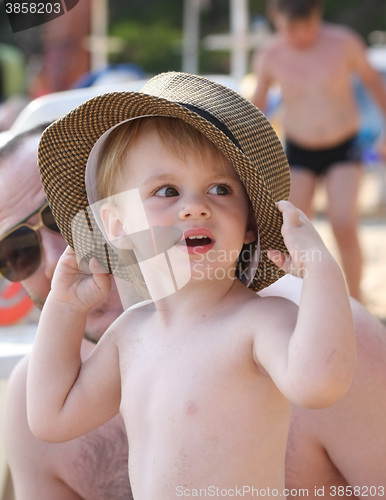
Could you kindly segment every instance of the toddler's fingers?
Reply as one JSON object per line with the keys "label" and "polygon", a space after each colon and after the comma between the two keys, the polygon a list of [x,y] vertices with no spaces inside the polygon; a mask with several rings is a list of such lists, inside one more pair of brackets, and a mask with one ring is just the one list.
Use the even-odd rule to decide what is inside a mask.
{"label": "toddler's fingers", "polygon": [[290,225],[295,227],[297,226],[301,226],[307,219],[306,215],[298,208],[290,202],[285,200],[282,200],[278,202],[277,201],[276,205],[278,209],[283,215],[283,222]]}
{"label": "toddler's fingers", "polygon": [[106,295],[110,291],[111,285],[110,275],[109,274],[102,264],[101,265],[94,256],[89,263],[89,268],[92,273],[94,281],[97,286],[102,293]]}
{"label": "toddler's fingers", "polygon": [[279,200],[279,201],[275,203],[276,207],[281,213],[294,211],[299,212],[301,211],[294,205],[294,204],[287,200]]}
{"label": "toddler's fingers", "polygon": [[90,260],[89,264],[89,268],[92,274],[108,274],[108,272],[106,268],[94,257]]}
{"label": "toddler's fingers", "polygon": [[294,276],[303,277],[303,272],[302,268],[297,268],[294,263],[290,255],[283,253],[278,250],[271,250],[273,249],[267,251],[267,254],[270,260],[278,267],[287,273],[294,275]]}
{"label": "toddler's fingers", "polygon": [[293,206],[292,203],[287,200],[280,200],[275,203],[277,209],[282,213],[284,213],[283,212],[287,206]]}
{"label": "toddler's fingers", "polygon": [[290,256],[285,254],[278,250],[275,250],[271,249],[267,251],[267,255],[270,260],[278,267],[283,270],[287,272],[289,272],[291,260]]}
{"label": "toddler's fingers", "polygon": [[77,258],[77,262],[79,269],[83,272],[87,274],[108,274],[108,272],[106,268],[95,258],[94,257],[89,261],[84,258],[79,259],[78,255]]}

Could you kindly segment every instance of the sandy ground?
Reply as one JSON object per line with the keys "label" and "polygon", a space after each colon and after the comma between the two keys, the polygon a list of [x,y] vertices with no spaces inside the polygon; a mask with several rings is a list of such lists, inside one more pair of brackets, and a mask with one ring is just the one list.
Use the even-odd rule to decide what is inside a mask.
{"label": "sandy ground", "polygon": [[[360,236],[364,257],[364,265],[362,285],[364,305],[375,315],[386,324],[386,166],[365,171],[362,183],[359,200],[361,217],[360,228]],[[315,200],[317,214],[314,221],[315,225],[335,257],[339,260],[334,239],[330,226],[323,213],[326,202],[323,186],[319,187]]]}

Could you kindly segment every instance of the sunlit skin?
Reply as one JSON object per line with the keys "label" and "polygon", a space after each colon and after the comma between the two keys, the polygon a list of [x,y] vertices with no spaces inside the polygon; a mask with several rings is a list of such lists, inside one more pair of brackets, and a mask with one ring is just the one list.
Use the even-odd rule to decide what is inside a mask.
{"label": "sunlit skin", "polygon": [[[92,276],[79,273],[73,251],[67,248],[59,262],[41,319],[30,362],[27,394],[29,421],[36,436],[52,441],[71,439],[103,423],[121,411],[126,427],[130,449],[129,472],[134,498],[169,500],[178,496],[179,488],[208,488],[211,484],[226,489],[242,483],[257,488],[284,488],[284,462],[291,401],[306,407],[323,407],[333,403],[345,393],[351,380],[355,359],[352,319],[341,273],[309,221],[288,202],[280,202],[277,207],[283,214],[283,236],[294,260],[275,253],[270,254],[280,266],[295,269],[305,275],[300,315],[292,302],[275,297],[260,298],[234,278],[234,259],[219,264],[227,271],[223,279],[214,279],[210,272],[199,279],[191,279],[187,285],[164,299],[124,313],[107,331],[87,361],[80,363],[79,346],[87,311],[109,291],[109,283],[96,261],[91,261]],[[210,154],[189,151],[182,164],[176,153],[163,146],[153,130],[137,137],[137,145],[129,151],[127,169],[135,177],[150,224],[178,226],[183,231],[209,229],[214,241],[211,251],[240,249],[243,243],[256,236],[249,224],[249,209],[244,190],[227,163],[218,166]],[[125,227],[125,206],[103,215],[109,236],[118,236]],[[304,263],[296,259],[298,246],[304,249],[320,249],[321,261]],[[194,278],[198,259],[207,258],[205,253],[189,256]],[[53,330],[51,326],[60,310],[64,321]],[[47,387],[41,383],[48,375],[52,383]],[[320,319],[315,327],[316,314]]]}

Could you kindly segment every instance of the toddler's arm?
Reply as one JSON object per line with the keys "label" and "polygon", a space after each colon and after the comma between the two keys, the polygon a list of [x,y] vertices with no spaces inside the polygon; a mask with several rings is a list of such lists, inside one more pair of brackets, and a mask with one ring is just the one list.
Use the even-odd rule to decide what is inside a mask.
{"label": "toddler's arm", "polygon": [[107,364],[107,371],[87,360],[82,364],[80,350],[89,310],[106,297],[110,289],[110,278],[94,258],[90,263],[90,270],[93,274],[83,272],[79,269],[75,255],[72,249],[68,247],[58,262],[52,282],[52,287],[41,314],[36,337],[30,358],[27,382],[27,408],[29,424],[33,433],[42,439],[50,441],[61,441],[73,438],[87,431],[114,416],[119,406],[119,391],[103,391],[103,405],[98,390],[103,390],[104,376],[107,372],[110,377],[116,377],[115,364],[117,364],[116,355],[113,349],[104,349],[103,354],[103,362]]}
{"label": "toddler's arm", "polygon": [[349,300],[343,275],[338,265],[324,244],[321,238],[305,215],[289,202],[281,201],[276,205],[283,215],[282,233],[289,252],[289,257],[277,251],[269,251],[268,256],[280,267],[303,278],[303,285],[296,325],[292,335],[284,335],[280,333],[269,333],[271,339],[265,337],[264,341],[270,343],[268,361],[270,374],[283,393],[294,403],[308,407],[321,407],[332,404],[344,394],[350,384],[355,366],[355,340],[353,322]]}

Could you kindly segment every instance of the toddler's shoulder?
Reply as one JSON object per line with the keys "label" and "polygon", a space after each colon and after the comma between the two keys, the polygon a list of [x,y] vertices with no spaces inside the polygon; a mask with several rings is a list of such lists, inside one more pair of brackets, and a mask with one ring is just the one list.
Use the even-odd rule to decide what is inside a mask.
{"label": "toddler's shoulder", "polygon": [[298,313],[298,306],[288,299],[284,297],[272,295],[262,296],[255,293],[251,293],[248,298],[243,301],[240,309],[240,313],[247,316],[253,320],[257,318],[266,320],[272,318],[292,316]]}
{"label": "toddler's shoulder", "polygon": [[136,329],[147,321],[149,317],[153,315],[155,311],[155,307],[154,302],[150,301],[144,301],[133,305],[127,309],[123,311],[121,315],[112,323],[108,330],[111,335],[117,335],[119,336],[122,332],[126,333],[132,331]]}

